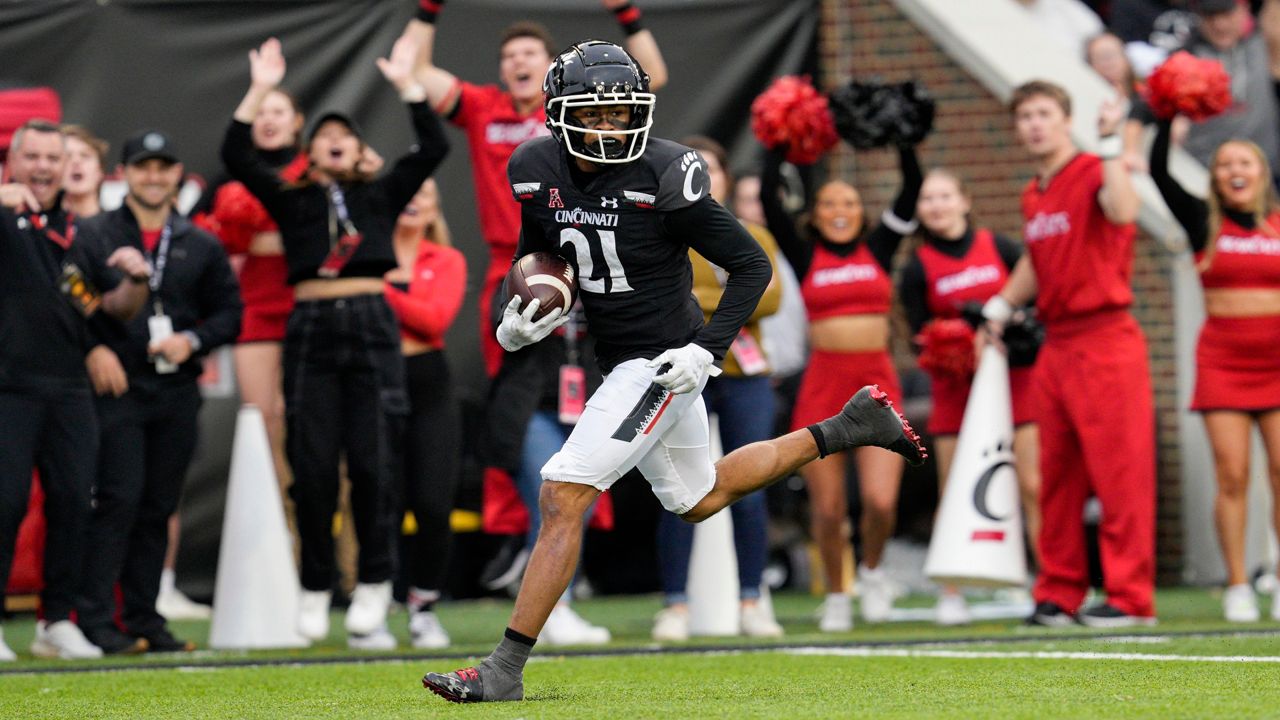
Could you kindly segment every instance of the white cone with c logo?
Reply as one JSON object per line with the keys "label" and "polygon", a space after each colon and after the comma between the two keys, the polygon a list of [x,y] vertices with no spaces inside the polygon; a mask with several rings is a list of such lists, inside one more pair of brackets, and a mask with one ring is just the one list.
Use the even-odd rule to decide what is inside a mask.
{"label": "white cone with c logo", "polygon": [[1018,484],[1014,467],[1012,412],[1007,358],[996,347],[988,345],[982,353],[964,413],[955,453],[937,515],[925,566],[925,575],[939,584],[975,586],[1023,586],[1028,580]]}

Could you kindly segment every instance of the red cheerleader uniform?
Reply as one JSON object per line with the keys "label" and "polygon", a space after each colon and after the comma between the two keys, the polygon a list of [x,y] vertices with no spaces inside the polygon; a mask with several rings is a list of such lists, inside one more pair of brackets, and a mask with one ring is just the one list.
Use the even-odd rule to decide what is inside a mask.
{"label": "red cheerleader uniform", "polygon": [[[916,252],[925,276],[925,301],[931,317],[939,319],[959,319],[964,303],[973,301],[981,304],[1000,291],[1008,277],[1009,271],[997,248],[994,235],[989,229],[981,228],[974,232],[972,245],[965,257],[955,258],[928,245],[922,245]],[[928,423],[929,431],[935,435],[954,435],[959,433],[973,377],[950,374],[931,374],[932,411]],[[1033,399],[1030,389],[1032,367],[1011,368],[1010,375],[1014,425],[1034,422]]]}
{"label": "red cheerleader uniform", "polygon": [[[1280,408],[1280,354],[1272,351],[1280,345],[1280,315],[1267,315],[1254,317],[1208,317],[1201,330],[1196,350],[1197,374],[1191,409],[1199,411],[1217,410],[1260,411]],[[1268,228],[1247,229],[1225,216],[1214,242],[1215,250],[1211,265],[1200,275],[1204,289],[1233,288],[1280,288],[1280,213],[1274,213],[1266,219]],[[1196,254],[1197,261],[1203,260],[1205,251]]]}
{"label": "red cheerleader uniform", "polygon": [[[810,267],[801,284],[801,293],[810,321],[847,315],[886,314],[890,311],[892,288],[889,277],[863,242],[853,252],[843,258],[819,243],[814,248]],[[860,352],[838,352],[813,350],[799,388],[792,416],[792,430],[801,429],[839,413],[850,397],[864,385],[876,384],[896,403],[901,403],[901,391],[896,369],[887,350]]]}

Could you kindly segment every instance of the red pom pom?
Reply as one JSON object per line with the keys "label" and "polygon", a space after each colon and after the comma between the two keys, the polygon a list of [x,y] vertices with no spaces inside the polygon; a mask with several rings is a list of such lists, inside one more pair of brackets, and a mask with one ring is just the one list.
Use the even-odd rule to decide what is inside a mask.
{"label": "red pom pom", "polygon": [[838,139],[826,96],[816,90],[807,77],[785,76],[773,82],[752,104],[752,131],[766,149],[772,149],[782,144],[788,145],[786,161],[796,164],[812,164],[837,143]]}
{"label": "red pom pom", "polygon": [[971,377],[975,371],[974,333],[971,327],[964,319],[936,319],[928,323],[916,337],[915,341],[922,349],[918,362],[920,366],[932,374],[963,378]]}
{"label": "red pom pom", "polygon": [[1146,94],[1147,100],[1156,116],[1162,119],[1169,119],[1177,115],[1184,115],[1193,121],[1200,122],[1221,113],[1232,105],[1231,80],[1221,63],[1215,60],[1199,58],[1184,51],[1174,53],[1148,76]]}

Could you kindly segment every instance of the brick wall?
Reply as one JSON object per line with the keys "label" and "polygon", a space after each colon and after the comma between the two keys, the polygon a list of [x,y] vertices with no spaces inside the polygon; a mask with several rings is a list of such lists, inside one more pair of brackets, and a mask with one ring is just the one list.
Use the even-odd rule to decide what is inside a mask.
{"label": "brick wall", "polygon": [[[965,179],[973,198],[975,222],[1012,236],[1020,234],[1019,194],[1033,171],[1012,133],[1009,117],[1003,103],[975,81],[886,0],[823,0],[819,47],[822,76],[816,82],[828,91],[852,78],[878,78],[890,82],[913,79],[923,83],[939,103],[934,132],[919,149],[923,167],[945,166]],[[1181,504],[1171,289],[1163,252],[1151,238],[1140,235],[1137,246],[1133,283],[1137,299],[1134,310],[1148,337],[1156,397],[1158,438],[1158,511],[1157,534],[1158,574],[1161,582],[1178,582],[1182,561]],[[829,174],[854,182],[861,192],[869,217],[874,218],[890,204],[900,185],[895,152],[887,149],[854,153],[844,144],[830,157]],[[894,345],[900,364],[912,363],[900,331]]]}

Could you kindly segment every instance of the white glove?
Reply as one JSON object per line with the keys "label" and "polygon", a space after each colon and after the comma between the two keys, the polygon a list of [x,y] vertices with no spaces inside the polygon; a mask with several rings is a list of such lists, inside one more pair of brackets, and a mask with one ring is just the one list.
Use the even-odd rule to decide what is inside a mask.
{"label": "white glove", "polygon": [[514,352],[526,346],[540,341],[569,320],[569,316],[560,308],[556,308],[543,317],[535,321],[533,317],[540,305],[540,299],[533,299],[522,313],[520,309],[522,302],[520,296],[514,296],[504,310],[503,318],[496,332],[496,340],[506,351]]}
{"label": "white glove", "polygon": [[650,368],[658,368],[665,364],[670,364],[670,368],[666,372],[655,377],[653,381],[675,394],[687,393],[696,390],[705,375],[718,376],[721,372],[720,368],[713,365],[714,359],[711,353],[693,342],[683,347],[667,350],[645,364]]}

